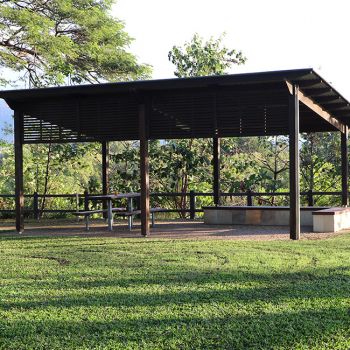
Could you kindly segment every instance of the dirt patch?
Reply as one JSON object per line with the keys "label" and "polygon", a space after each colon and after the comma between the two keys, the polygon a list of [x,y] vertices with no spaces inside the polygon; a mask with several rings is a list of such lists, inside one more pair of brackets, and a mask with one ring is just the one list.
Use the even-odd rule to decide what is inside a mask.
{"label": "dirt patch", "polygon": [[62,266],[71,264],[70,263],[70,261],[66,259],[62,258],[55,257],[51,256],[30,256],[30,258],[34,259],[38,259],[53,260],[57,262],[58,262],[58,264]]}

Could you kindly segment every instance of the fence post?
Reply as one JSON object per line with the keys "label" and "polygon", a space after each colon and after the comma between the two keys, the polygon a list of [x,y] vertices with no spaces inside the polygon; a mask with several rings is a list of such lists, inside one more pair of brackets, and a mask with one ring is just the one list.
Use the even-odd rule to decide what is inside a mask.
{"label": "fence post", "polygon": [[311,206],[315,206],[314,205],[313,190],[312,192],[311,188],[307,193],[308,206],[313,207]]}
{"label": "fence post", "polygon": [[[75,209],[77,213],[78,212],[80,208],[79,197],[79,193],[76,193],[75,196],[75,202],[76,200],[75,205],[76,205]],[[76,219],[76,221],[79,222],[79,217],[77,214]]]}
{"label": "fence post", "polygon": [[75,196],[75,200],[76,208],[75,208],[78,213],[79,209],[79,193],[76,193]]}
{"label": "fence post", "polygon": [[33,197],[33,210],[34,218],[35,220],[39,220],[40,219],[39,210],[39,201],[38,199],[39,197],[37,192],[34,192]]}
{"label": "fence post", "polygon": [[88,190],[85,190],[84,193],[84,210],[87,211],[89,210],[89,195]]}
{"label": "fence post", "polygon": [[253,200],[252,193],[251,189],[248,189],[246,193],[247,195],[247,206],[253,206]]}
{"label": "fence post", "polygon": [[196,207],[196,196],[194,191],[192,189],[190,192],[190,219],[195,219]]}

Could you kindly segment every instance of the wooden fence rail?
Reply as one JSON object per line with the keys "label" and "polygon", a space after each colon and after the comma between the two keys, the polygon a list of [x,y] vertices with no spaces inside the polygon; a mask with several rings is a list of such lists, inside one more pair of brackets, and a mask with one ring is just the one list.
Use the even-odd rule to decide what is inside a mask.
{"label": "wooden fence rail", "polygon": [[[25,198],[32,198],[32,203],[31,207],[26,207],[25,212],[33,215],[34,219],[39,219],[40,217],[39,199],[44,197],[49,198],[61,198],[74,199],[74,208],[66,209],[44,209],[42,213],[71,213],[80,210],[82,204],[85,211],[89,209],[89,196],[94,196],[97,194],[90,194],[86,191],[82,194],[77,193],[73,194],[48,194],[46,195],[35,193],[31,195],[25,195]],[[189,198],[189,207],[184,209],[165,209],[161,212],[172,213],[188,213],[191,220],[195,218],[196,213],[204,211],[202,209],[196,207],[196,201],[197,197],[213,197],[215,193],[209,192],[199,192],[191,191],[187,193],[175,192],[159,192],[151,193],[151,197],[182,197],[184,196]],[[227,192],[221,193],[221,197],[246,197],[246,206],[253,206],[255,197],[289,196],[289,192],[255,192],[248,189],[246,192],[234,193]],[[314,205],[314,196],[321,196],[325,195],[334,196],[340,196],[343,194],[339,191],[314,191],[310,190],[305,192],[300,192],[301,196],[305,196],[309,207]],[[0,209],[0,213],[12,214],[16,211],[13,209]],[[0,194],[0,198],[15,198],[15,194]]]}

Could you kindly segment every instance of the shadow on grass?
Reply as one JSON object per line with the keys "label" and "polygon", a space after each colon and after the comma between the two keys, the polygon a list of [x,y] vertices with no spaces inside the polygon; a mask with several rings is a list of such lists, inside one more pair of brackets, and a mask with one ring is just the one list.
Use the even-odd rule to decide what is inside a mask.
{"label": "shadow on grass", "polygon": [[[69,279],[63,282],[54,282],[38,281],[26,283],[24,288],[37,288],[43,290],[58,290],[67,289],[72,294],[69,296],[39,300],[5,302],[0,300],[0,306],[2,310],[19,309],[27,310],[32,309],[40,309],[44,307],[62,307],[66,308],[80,306],[90,306],[95,305],[117,307],[161,306],[179,303],[184,304],[189,303],[210,303],[214,302],[231,304],[236,302],[249,303],[259,301],[275,303],[294,300],[304,300],[316,298],[326,299],[345,298],[350,298],[350,281],[349,266],[330,269],[314,269],[308,272],[278,273],[265,274],[242,272],[186,272],[175,274],[168,274],[160,272],[146,277],[125,278],[115,279],[107,278],[93,281],[73,280]],[[166,286],[165,292],[144,291],[153,286]],[[128,291],[127,288],[133,288],[137,288],[136,292]],[[220,289],[215,288],[216,283],[221,285]],[[87,293],[86,297],[80,293]],[[105,290],[111,287],[112,291]],[[117,293],[112,289],[117,288]]]}
{"label": "shadow on grass", "polygon": [[42,348],[76,348],[96,348],[100,349],[107,348],[147,348],[151,349],[160,348],[169,349],[173,348],[190,349],[269,349],[276,348],[291,349],[297,347],[325,349],[335,348],[338,334],[349,334],[350,320],[345,308],[335,308],[326,310],[274,313],[255,312],[250,315],[235,315],[228,312],[218,317],[183,315],[179,312],[176,318],[169,313],[169,317],[150,314],[148,317],[131,316],[125,313],[105,321],[89,319],[89,314],[85,315],[86,319],[78,321],[66,320],[35,320],[27,321],[19,320],[8,322],[0,319],[1,337],[13,348],[25,344],[28,349],[40,344]]}
{"label": "shadow on grass", "polygon": [[[350,278],[347,267],[337,269],[317,269],[312,273],[285,273],[281,274],[231,273],[222,274],[198,273],[180,274],[175,278],[164,273],[156,277],[125,279],[108,279],[90,282],[55,284],[50,283],[49,288],[66,288],[70,290],[77,288],[75,295],[58,298],[45,297],[41,300],[0,302],[2,311],[33,311],[56,315],[64,314],[67,320],[33,319],[26,321],[12,321],[0,320],[1,337],[11,344],[21,341],[30,344],[34,335],[48,344],[58,342],[59,345],[87,342],[89,348],[102,348],[111,342],[133,348],[168,348],[197,349],[201,348],[230,349],[269,349],[277,347],[292,348],[298,345],[320,349],[329,347],[338,334],[341,340],[350,333],[350,322],[349,305],[343,302],[337,304],[336,299],[345,299],[350,297]],[[292,310],[294,306],[309,300],[319,300],[316,309],[308,307],[302,310]],[[153,284],[169,286],[169,290],[164,292],[154,292],[146,289]],[[277,308],[269,311],[268,304],[276,306],[291,303],[286,312],[276,312]],[[119,288],[139,286],[139,292],[124,292]],[[193,289],[172,291],[173,287],[185,286],[187,282]],[[105,292],[104,287],[119,287],[118,292]],[[263,285],[253,287],[245,286],[244,282],[253,284],[260,281]],[[240,287],[233,287],[229,283],[241,283]],[[203,310],[203,314],[197,310],[198,305]],[[96,308],[100,310],[98,314],[93,316]],[[216,283],[220,283],[221,289],[217,288]]]}

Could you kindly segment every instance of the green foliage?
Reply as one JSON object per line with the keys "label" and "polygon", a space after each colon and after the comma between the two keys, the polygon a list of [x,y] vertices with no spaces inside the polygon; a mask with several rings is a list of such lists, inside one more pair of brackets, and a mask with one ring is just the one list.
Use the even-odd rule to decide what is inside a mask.
{"label": "green foliage", "polygon": [[77,237],[25,237],[5,236],[2,232],[0,242],[0,281],[0,348],[8,350],[27,349],[133,349],[235,349],[239,350],[288,349],[311,350],[350,349],[349,285],[350,281],[350,234],[324,240],[305,240],[297,243],[288,241],[188,240],[132,239]]}
{"label": "green foliage", "polygon": [[[183,194],[187,193],[191,190],[199,192],[203,191],[206,192],[211,190],[211,173],[207,170],[210,169],[211,149],[210,143],[204,139],[195,139],[191,140],[165,140],[161,146],[153,151],[153,160],[151,164],[151,174],[158,182],[153,184],[158,186],[159,192],[175,192]],[[188,199],[185,195],[171,198],[167,204],[178,209],[184,209],[188,208]],[[197,203],[199,206],[204,203],[199,200]]]}
{"label": "green foliage", "polygon": [[[252,137],[250,138],[222,138],[221,143],[221,179],[220,183],[222,192],[245,192],[249,189],[256,192],[289,192],[289,184],[288,139],[284,137]],[[68,193],[81,193],[86,189],[91,193],[98,193],[102,192],[101,175],[101,146],[97,144],[64,144],[51,146],[49,167],[47,170],[48,145],[25,145],[24,150],[24,177],[25,193],[30,194],[34,192],[45,193],[45,183],[47,178],[47,194]],[[150,141],[150,180],[151,192],[170,192],[187,193],[191,190],[198,192],[212,192],[212,139],[199,139],[197,140],[174,140]],[[301,150],[301,191],[341,191],[340,143],[339,136],[333,133],[302,135]],[[120,193],[140,190],[139,173],[139,142],[111,142],[110,147],[110,191]],[[1,150],[0,167],[0,193],[10,194],[14,193],[14,162],[13,145],[3,141],[0,145]],[[160,197],[152,199],[154,204],[162,207],[183,209],[188,207],[188,197],[181,196],[169,198]],[[288,205],[288,196],[260,196],[254,198],[254,204],[269,205]],[[47,209],[75,208],[75,204],[66,200],[48,198],[45,204]],[[340,196],[314,196],[315,204],[321,206],[340,205]],[[246,197],[223,197],[223,204],[246,205]],[[212,205],[212,197],[197,197],[197,206]],[[7,209],[12,208],[14,204],[12,199],[0,199],[0,208]],[[306,196],[302,196],[302,204],[307,205]],[[32,205],[27,198],[26,206]]]}
{"label": "green foliage", "polygon": [[[9,69],[15,72],[24,80],[28,79],[30,87],[36,87],[65,84],[96,83],[103,81],[113,81],[142,79],[148,77],[150,70],[149,66],[138,64],[135,57],[126,50],[132,40],[124,30],[124,24],[111,16],[110,11],[114,1],[110,0],[35,0],[31,1],[19,0],[2,0],[0,4],[0,68]],[[100,174],[93,169],[97,164],[94,158],[96,145],[87,146],[83,145],[35,145],[25,147],[24,154],[25,193],[38,192],[42,194],[53,193],[81,192],[82,188],[86,188],[91,192],[100,191]],[[13,152],[10,145],[5,145],[2,151],[4,168],[0,174],[1,179],[0,188],[2,193],[13,193]],[[42,204],[42,209],[49,204],[44,197]],[[12,82],[0,81],[4,84]]]}
{"label": "green foliage", "polygon": [[17,72],[24,79],[29,79],[31,86],[59,85],[69,82],[76,84],[88,82],[131,80],[147,77],[150,72],[150,67],[138,64],[135,57],[126,50],[132,40],[124,30],[124,24],[110,15],[112,0],[34,0],[30,1],[18,0],[5,0],[0,2],[0,67],[7,68]]}
{"label": "green foliage", "polygon": [[[207,192],[212,190],[212,167],[209,162],[212,160],[212,147],[211,140],[203,139],[196,140],[182,140],[170,141],[169,144],[172,149],[170,153],[165,153],[169,156],[165,162],[172,171],[170,172],[172,179],[166,184],[170,192],[177,192],[186,193],[190,189],[203,192]],[[224,34],[217,39],[211,38],[206,42],[196,33],[190,42],[186,42],[183,47],[173,46],[172,50],[168,53],[169,60],[175,65],[176,69],[174,73],[176,77],[188,77],[214,75],[221,75],[234,65],[244,64],[246,59],[241,52],[233,49],[229,49],[222,44]],[[234,181],[231,180],[235,175],[234,167],[227,171],[223,168],[223,182],[231,181],[228,187],[231,189],[235,187],[234,182],[238,181],[236,177]],[[175,207],[185,209],[187,204],[184,195],[180,198],[174,198],[175,202]],[[197,202],[198,206],[211,204],[211,199],[206,198],[202,198]],[[234,164],[239,164],[239,161]]]}
{"label": "green foliage", "polygon": [[[210,174],[207,169],[210,165],[210,145],[200,140],[172,140],[166,141],[150,141],[150,184],[152,192],[174,192],[185,193],[190,190],[203,191],[210,191]],[[123,192],[140,191],[139,176],[139,147],[138,142],[121,142],[111,144],[111,187],[112,191]],[[180,196],[168,199],[166,198],[156,198],[154,205],[162,205],[166,207],[182,208],[186,207],[186,198]]]}
{"label": "green foliage", "polygon": [[139,191],[140,187],[139,180],[140,176],[139,163],[139,142],[130,142],[126,142],[110,143],[110,158],[111,160],[110,164],[111,168],[110,175],[110,184],[111,192],[116,192],[120,193],[127,192],[135,192]]}
{"label": "green foliage", "polygon": [[[98,144],[56,144],[51,146],[49,167],[47,162],[48,152],[48,145],[25,145],[23,149],[24,159],[24,193],[29,194],[36,192],[42,194],[47,194],[82,193],[84,189],[88,189],[90,193],[101,191],[100,170],[101,163],[99,154],[100,148]],[[0,170],[0,193],[10,194],[14,194],[14,149],[12,144],[3,142],[1,149],[2,156]],[[72,209],[74,206],[71,202],[63,199],[45,199],[43,207],[47,209]],[[0,206],[1,209],[12,209],[14,204],[13,200],[1,199]],[[31,206],[30,200],[25,200],[25,206]],[[98,178],[96,186],[96,177]],[[45,183],[47,187],[45,190]],[[42,208],[42,201],[40,205]]]}
{"label": "green foliage", "polygon": [[[341,187],[341,167],[340,140],[339,133],[329,132],[327,133],[314,133],[302,135],[302,145],[300,153],[301,159],[301,190],[305,191],[311,189],[315,191],[340,191]],[[315,205],[339,205],[340,201],[333,197],[315,196]]]}
{"label": "green foliage", "polygon": [[229,49],[222,44],[224,34],[215,40],[212,36],[208,41],[204,41],[198,34],[195,34],[190,42],[186,42],[183,47],[173,46],[172,50],[168,52],[168,59],[176,66],[175,76],[180,77],[189,77],[215,75],[221,75],[226,73],[227,69],[231,68],[235,64],[239,65],[245,63],[246,59],[241,51],[237,51],[233,49]]}
{"label": "green foliage", "polygon": [[[166,181],[161,181],[160,186],[161,189],[166,192],[172,191],[177,192],[182,192],[184,187],[195,190],[189,184],[189,183],[195,186],[197,182],[198,176],[200,176],[202,182],[207,182],[211,175],[206,171],[210,164],[208,155],[211,149],[208,141],[198,140],[167,140],[159,148],[158,152],[154,156],[154,162],[152,162],[151,170],[155,177],[159,179],[166,178]],[[171,173],[168,169],[172,169]],[[206,181],[205,180],[205,176],[207,176]]]}
{"label": "green foliage", "polygon": [[[78,192],[83,188],[88,188],[88,184],[91,176],[94,172],[94,167],[91,161],[94,157],[98,156],[99,149],[98,144],[56,144],[51,146],[52,155],[50,163],[49,174],[50,181],[49,188],[49,193],[57,193],[64,187],[68,193],[73,193]],[[36,188],[37,192],[43,191],[40,186],[44,181],[47,152],[47,145],[25,145],[26,153],[26,157],[25,161],[26,165],[26,174],[34,174],[32,181],[27,182],[27,186],[31,188]],[[64,182],[59,181],[60,177],[64,177]]]}

